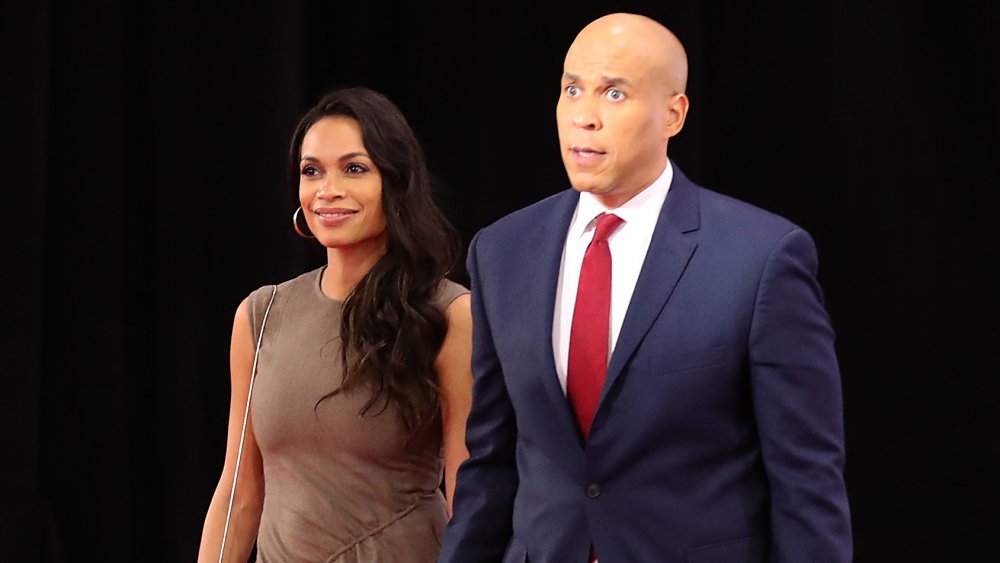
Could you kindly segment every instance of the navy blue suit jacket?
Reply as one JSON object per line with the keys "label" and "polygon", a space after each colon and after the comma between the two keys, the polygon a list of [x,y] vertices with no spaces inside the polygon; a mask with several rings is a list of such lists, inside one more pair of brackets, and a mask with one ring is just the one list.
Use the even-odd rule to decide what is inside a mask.
{"label": "navy blue suit jacket", "polygon": [[466,433],[471,457],[460,467],[453,517],[447,528],[441,563],[499,562],[586,563],[592,543],[602,563],[655,562],[725,563],[762,562],[818,563],[850,561],[852,549],[848,504],[843,478],[844,453],[841,389],[831,325],[816,278],[817,261],[814,243],[806,232],[781,217],[695,185],[675,166],[673,182],[663,207],[609,365],[606,381],[588,441],[584,442],[556,375],[551,334],[561,253],[579,194],[570,189],[512,214],[478,233],[470,247],[468,262],[473,300],[473,403]]}

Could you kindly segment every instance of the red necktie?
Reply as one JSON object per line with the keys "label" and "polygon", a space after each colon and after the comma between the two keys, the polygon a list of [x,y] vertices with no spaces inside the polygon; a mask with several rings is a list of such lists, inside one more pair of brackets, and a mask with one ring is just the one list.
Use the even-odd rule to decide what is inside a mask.
{"label": "red necktie", "polygon": [[586,251],[582,264],[571,329],[567,375],[567,394],[585,440],[588,436],[604,383],[607,370],[609,339],[612,261],[607,239],[624,221],[615,215],[604,213],[598,215],[594,236]]}

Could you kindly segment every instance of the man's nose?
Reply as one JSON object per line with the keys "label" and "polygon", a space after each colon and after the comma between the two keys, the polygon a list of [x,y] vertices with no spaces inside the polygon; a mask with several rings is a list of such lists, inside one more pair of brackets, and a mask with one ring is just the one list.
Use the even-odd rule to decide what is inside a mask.
{"label": "man's nose", "polygon": [[600,129],[601,123],[597,109],[597,103],[586,98],[579,101],[575,106],[576,112],[574,116],[573,122],[575,126],[589,130]]}

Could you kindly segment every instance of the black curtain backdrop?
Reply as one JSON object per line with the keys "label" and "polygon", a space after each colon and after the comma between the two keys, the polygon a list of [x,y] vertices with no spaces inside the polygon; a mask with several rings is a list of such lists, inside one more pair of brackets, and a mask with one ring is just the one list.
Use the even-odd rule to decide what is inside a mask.
{"label": "black curtain backdrop", "polygon": [[228,346],[234,309],[247,292],[318,266],[324,255],[291,232],[292,200],[283,171],[287,142],[297,117],[331,86],[359,84],[381,90],[398,103],[424,143],[442,206],[468,242],[477,229],[516,209],[568,186],[558,154],[554,112],[563,55],[578,29],[597,16],[620,9],[650,15],[672,28],[689,49],[692,108],[686,128],[670,145],[670,156],[694,181],[785,215],[814,234],[843,373],[850,492],[858,561],[984,561],[997,551],[1000,461],[998,311],[993,192],[998,188],[998,52],[996,3],[819,1],[768,8],[749,2],[475,2],[452,6],[381,2],[231,3],[100,0],[72,5],[43,1],[5,8],[2,43],[5,147],[0,179],[13,200],[4,208],[3,470],[0,480],[0,559],[7,561],[192,561],[223,458],[229,393]]}

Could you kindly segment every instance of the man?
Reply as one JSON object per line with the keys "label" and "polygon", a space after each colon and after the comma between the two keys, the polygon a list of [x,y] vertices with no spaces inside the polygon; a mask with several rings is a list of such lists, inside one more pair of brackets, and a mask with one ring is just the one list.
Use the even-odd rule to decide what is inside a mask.
{"label": "man", "polygon": [[563,160],[573,188],[503,218],[477,235],[470,248],[468,263],[473,292],[474,390],[466,437],[471,456],[459,471],[457,494],[440,561],[450,563],[501,561],[570,563],[683,562],[838,562],[851,560],[851,531],[843,475],[844,456],[840,382],[832,330],[816,278],[816,251],[809,234],[782,218],[693,184],[667,158],[667,141],[682,129],[688,108],[686,54],[676,37],[658,23],[637,15],[615,14],[594,21],[579,33],[566,55],[557,118]]}

